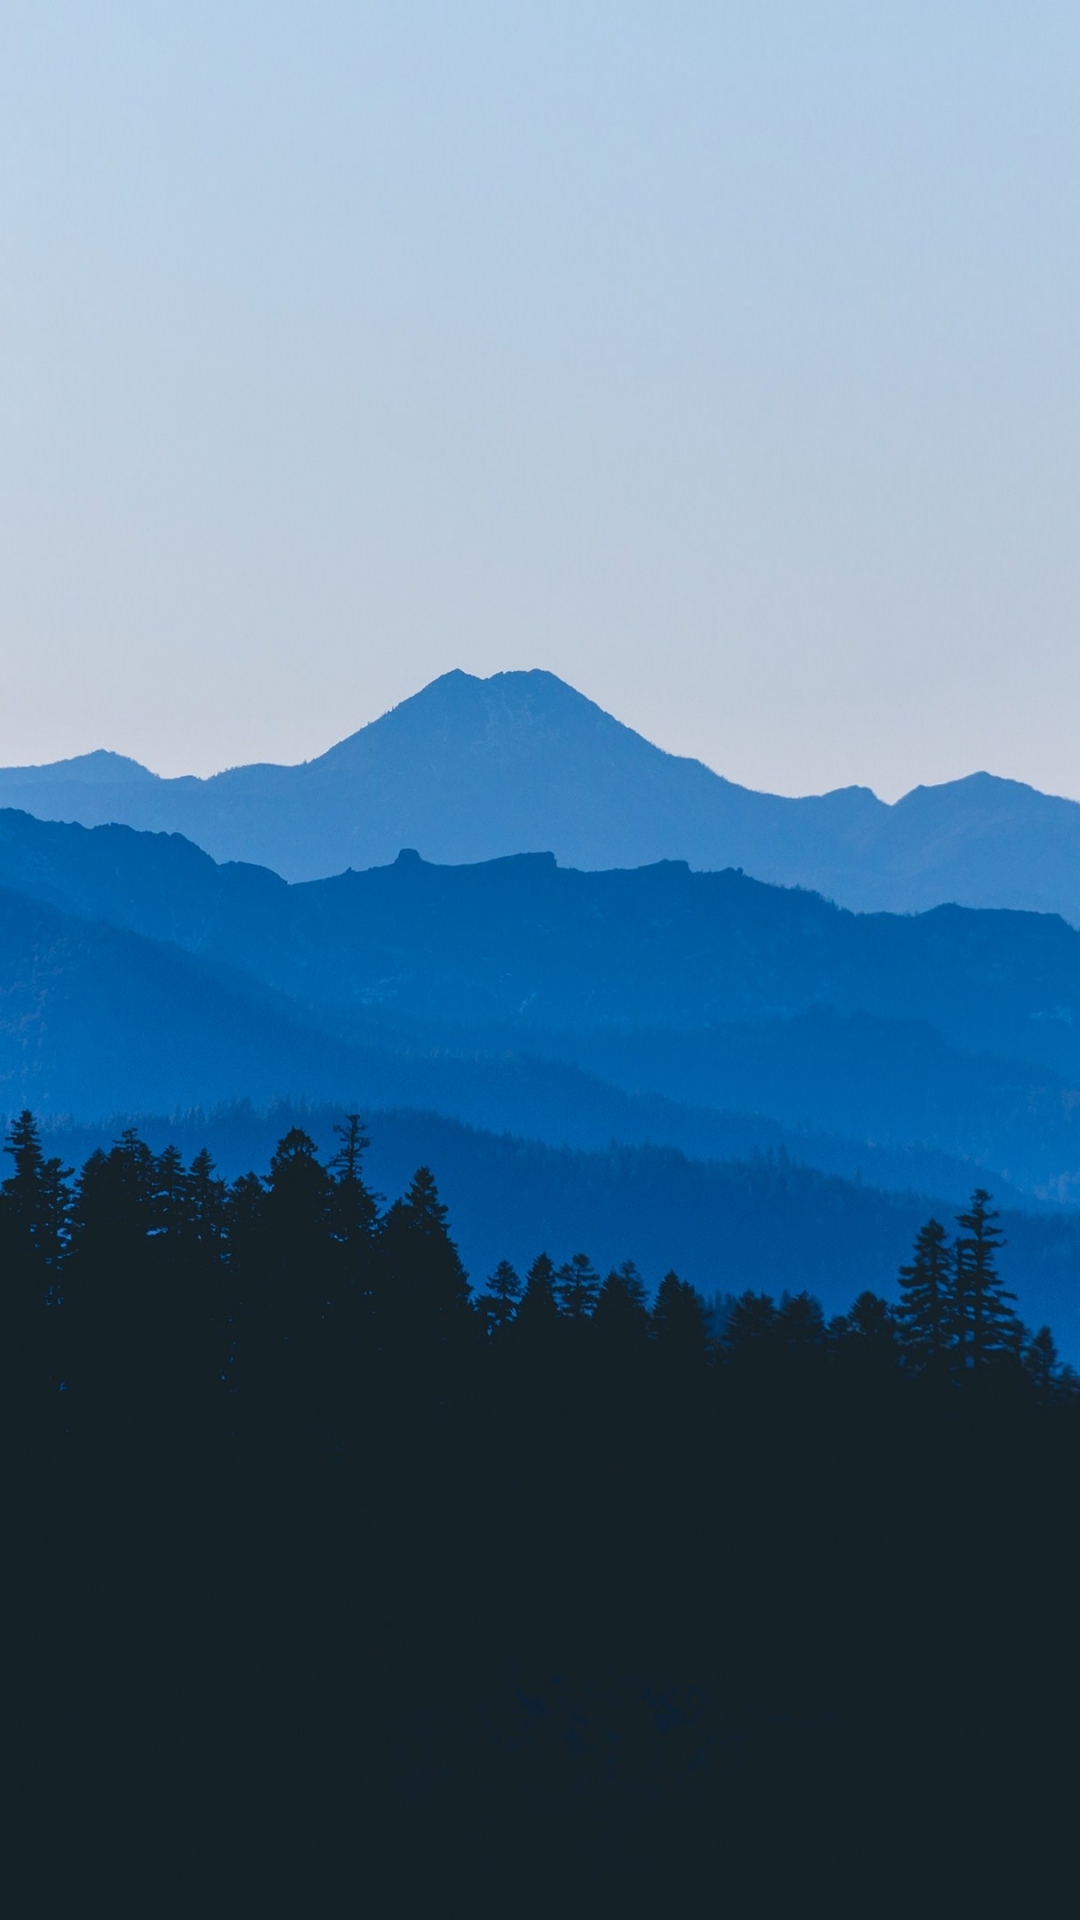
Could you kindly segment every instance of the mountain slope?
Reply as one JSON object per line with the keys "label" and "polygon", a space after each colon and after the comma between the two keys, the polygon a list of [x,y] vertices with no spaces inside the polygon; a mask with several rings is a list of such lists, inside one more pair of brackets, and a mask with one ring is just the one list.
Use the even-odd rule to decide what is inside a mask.
{"label": "mountain slope", "polygon": [[[289,1096],[338,1099],[371,1111],[406,1106],[559,1147],[668,1146],[699,1160],[731,1160],[767,1152],[893,1190],[928,1189],[959,1203],[982,1173],[959,1155],[788,1128],[760,1113],[712,1111],[622,1089],[567,1062],[497,1052],[490,1056],[345,1045],[306,1025],[293,1006],[224,968],[207,965],[166,945],[103,926],[79,921],[0,888],[0,1113],[29,1105],[43,1115],[185,1109],[243,1096],[262,1102]],[[976,1071],[974,1086],[953,1103],[954,1134],[962,1140],[977,1113],[990,1144],[1008,1145],[1008,1114],[999,1117],[999,1136],[992,1135],[994,1090]],[[1027,1142],[1028,1152],[1056,1168],[1080,1164],[1080,1149],[1066,1100],[1060,1114]],[[1030,1112],[1031,1090],[1021,1075],[1010,1103]],[[995,1178],[996,1190],[1020,1204],[1022,1192]]]}
{"label": "mountain slope", "polygon": [[950,1046],[1024,1059],[1080,1082],[1080,934],[1057,917],[945,907],[920,916],[856,915],[809,893],[765,885],[736,872],[694,873],[678,862],[612,873],[563,870],[543,854],[447,869],[404,854],[389,867],[289,886],[269,871],[240,864],[217,865],[183,838],[36,821],[26,814],[0,811],[0,882],[69,913],[122,926],[246,972],[344,1033],[372,1037],[386,1026],[502,1034],[498,1044],[530,1048],[552,1033],[596,1034],[667,1028],[692,1033],[711,1026],[794,1018],[817,1008],[931,1025]]}
{"label": "mountain slope", "polygon": [[312,761],[296,767],[260,765],[232,769],[208,779],[161,779],[120,756],[99,752],[47,767],[0,770],[0,805],[25,809],[41,817],[182,833],[217,858],[265,865],[290,879],[308,879],[391,861],[402,846],[416,847],[427,860],[461,865],[525,851],[552,851],[563,864],[598,870],[679,858],[702,870],[738,866],[764,880],[813,888],[853,908],[916,911],[944,902],[1058,912],[1080,923],[1080,805],[984,774],[911,793],[891,807],[860,787],[797,800],[757,793],[730,783],[700,763],[663,752],[545,671],[499,674],[483,680],[455,670]]}
{"label": "mountain slope", "polygon": [[[1080,1187],[1080,935],[1053,917],[943,909],[915,918],[852,915],[812,895],[765,886],[736,873],[696,874],[677,864],[605,874],[566,872],[542,855],[445,870],[405,857],[388,868],[292,887],[262,868],[216,864],[183,838],[44,822],[0,811],[0,883],[87,925],[54,966],[44,932],[41,965],[0,929],[0,984],[34,964],[52,992],[35,1010],[40,1046],[53,1048],[49,1075],[23,1062],[21,1081],[33,1103],[91,1113],[115,1105],[169,1106],[237,1094],[353,1097],[364,1106],[410,1104],[558,1144],[665,1143],[706,1159],[779,1146],[814,1165],[896,1186],[918,1177],[953,1195],[973,1183],[976,1167],[1030,1194],[1069,1202]],[[55,986],[68,972],[86,1024],[60,1017]],[[102,921],[138,937],[121,964],[109,957]],[[111,969],[118,983],[137,952],[144,984],[135,992],[91,976]],[[200,1026],[186,1010],[196,983],[204,1001]],[[163,980],[148,1001],[144,981],[152,960]]]}

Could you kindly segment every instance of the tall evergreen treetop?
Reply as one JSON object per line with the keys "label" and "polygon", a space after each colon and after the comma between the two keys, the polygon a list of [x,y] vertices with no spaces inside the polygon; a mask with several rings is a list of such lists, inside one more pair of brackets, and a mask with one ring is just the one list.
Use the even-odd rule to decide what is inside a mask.
{"label": "tall evergreen treetop", "polygon": [[600,1288],[599,1276],[587,1255],[579,1252],[560,1268],[555,1278],[561,1310],[566,1317],[575,1322],[590,1317],[595,1308]]}
{"label": "tall evergreen treetop", "polygon": [[362,1174],[362,1156],[371,1143],[358,1113],[349,1113],[344,1125],[334,1126],[340,1145],[329,1162],[333,1183],[331,1198],[331,1229],[334,1239],[345,1248],[354,1248],[369,1241],[378,1219],[378,1197],[367,1187]]}
{"label": "tall evergreen treetop", "polygon": [[917,1233],[911,1264],[901,1267],[899,1276],[901,1299],[897,1312],[901,1327],[905,1357],[909,1364],[919,1367],[940,1368],[950,1342],[955,1314],[955,1272],[945,1229],[936,1219],[931,1218]]}
{"label": "tall evergreen treetop", "polygon": [[558,1301],[555,1289],[555,1271],[553,1263],[547,1253],[540,1253],[529,1268],[516,1318],[516,1327],[521,1336],[528,1339],[550,1340],[558,1333],[560,1317]]}
{"label": "tall evergreen treetop", "polygon": [[652,1311],[652,1324],[659,1352],[677,1361],[692,1365],[703,1363],[708,1352],[709,1334],[707,1313],[704,1301],[694,1287],[683,1281],[673,1272],[668,1272],[659,1287]]}
{"label": "tall evergreen treetop", "polygon": [[485,1293],[480,1296],[477,1304],[484,1318],[489,1335],[498,1336],[514,1323],[522,1293],[522,1282],[510,1261],[501,1260],[488,1281]]}
{"label": "tall evergreen treetop", "polygon": [[974,1191],[967,1210],[957,1218],[961,1231],[956,1240],[954,1256],[955,1272],[954,1318],[957,1346],[962,1370],[980,1371],[991,1357],[1016,1350],[1018,1323],[1010,1305],[1017,1296],[1006,1289],[997,1269],[996,1254],[1003,1241],[989,1192],[980,1188]]}
{"label": "tall evergreen treetop", "polygon": [[634,1262],[626,1262],[617,1270],[609,1273],[599,1290],[593,1317],[596,1339],[614,1356],[634,1349],[643,1350],[648,1340],[651,1329],[644,1284]]}

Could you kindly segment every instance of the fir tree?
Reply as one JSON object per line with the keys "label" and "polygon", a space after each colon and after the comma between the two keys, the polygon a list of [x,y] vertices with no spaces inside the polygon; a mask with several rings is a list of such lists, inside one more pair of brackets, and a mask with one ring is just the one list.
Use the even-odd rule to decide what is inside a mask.
{"label": "fir tree", "polygon": [[737,1362],[751,1357],[760,1358],[775,1347],[778,1318],[776,1303],[772,1296],[748,1290],[731,1302],[727,1313],[722,1340],[723,1347],[729,1358]]}
{"label": "fir tree", "polygon": [[591,1316],[596,1306],[600,1286],[599,1277],[586,1254],[578,1253],[559,1269],[556,1278],[557,1295],[562,1313],[569,1320],[579,1322]]}
{"label": "fir tree", "polygon": [[540,1253],[528,1271],[515,1322],[518,1334],[526,1340],[546,1344],[555,1338],[559,1329],[559,1306],[555,1288],[555,1269],[547,1253]]}
{"label": "fir tree", "polygon": [[658,1290],[652,1313],[652,1325],[659,1353],[666,1359],[684,1366],[696,1367],[703,1364],[707,1354],[709,1342],[707,1313],[704,1302],[696,1290],[672,1272],[665,1275]]}
{"label": "fir tree", "polygon": [[334,1130],[340,1142],[339,1148],[329,1162],[333,1181],[331,1197],[331,1232],[336,1243],[362,1260],[370,1248],[372,1235],[378,1218],[378,1197],[367,1186],[362,1177],[362,1157],[371,1142],[357,1113],[349,1113],[344,1125],[336,1125]]}
{"label": "fir tree", "polygon": [[601,1351],[612,1359],[623,1359],[645,1351],[651,1332],[645,1289],[634,1262],[626,1262],[616,1271],[610,1271],[599,1290],[592,1319],[594,1334]]}
{"label": "fir tree", "polygon": [[944,1227],[932,1217],[917,1233],[911,1264],[901,1267],[899,1276],[901,1299],[897,1312],[900,1324],[905,1358],[910,1365],[938,1370],[943,1366],[955,1318],[955,1272]]}
{"label": "fir tree", "polygon": [[465,1335],[471,1314],[468,1281],[447,1225],[448,1211],[440,1199],[431,1169],[419,1168],[405,1196],[392,1205],[382,1223],[379,1239],[380,1289],[380,1317],[383,1328],[394,1340],[410,1338],[423,1345],[443,1345]]}
{"label": "fir tree", "polygon": [[1005,1288],[997,1270],[996,1254],[1003,1241],[988,1191],[980,1188],[974,1191],[967,1211],[957,1217],[961,1232],[957,1237],[954,1253],[955,1288],[954,1305],[955,1344],[961,1372],[981,1373],[990,1359],[1015,1348],[1017,1321],[1008,1304],[1017,1297]]}
{"label": "fir tree", "polygon": [[522,1283],[516,1271],[508,1260],[501,1260],[488,1280],[486,1289],[476,1304],[484,1319],[489,1336],[496,1337],[502,1334],[514,1323],[522,1293]]}
{"label": "fir tree", "polygon": [[30,1111],[23,1111],[11,1125],[5,1148],[14,1161],[14,1172],[0,1185],[0,1268],[4,1290],[0,1314],[6,1382],[5,1397],[14,1407],[43,1388],[47,1380],[58,1386],[57,1316],[55,1311],[62,1303],[63,1262],[68,1240],[71,1209],[70,1173],[57,1158],[44,1158],[36,1121]]}

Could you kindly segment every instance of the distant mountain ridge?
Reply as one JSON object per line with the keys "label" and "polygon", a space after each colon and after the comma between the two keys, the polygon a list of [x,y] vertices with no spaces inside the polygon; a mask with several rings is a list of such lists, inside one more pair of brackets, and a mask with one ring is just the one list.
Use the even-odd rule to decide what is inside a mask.
{"label": "distant mountain ridge", "polygon": [[559,869],[550,855],[524,855],[455,869],[403,855],[386,867],[293,886],[263,867],[216,863],[183,837],[40,821],[21,811],[0,811],[0,1102],[85,1115],[136,1105],[161,1109],[241,1096],[347,1097],[351,1085],[363,1104],[425,1106],[493,1128],[582,1147],[653,1140],[709,1157],[773,1146],[893,1185],[918,1165],[937,1191],[955,1193],[973,1164],[1035,1197],[1071,1202],[1080,1188],[1080,934],[1058,917],[942,907],[921,916],[855,915],[803,890],[780,890],[736,872],[696,873],[680,862],[605,874]]}
{"label": "distant mountain ridge", "polygon": [[[829,1301],[845,1275],[884,1285],[930,1207],[946,1216],[978,1183],[991,1186],[1006,1207],[1040,1209],[1009,1219],[1009,1270],[1032,1316],[1080,1339],[1080,1226],[1068,1207],[1080,1194],[1080,934],[1058,917],[942,908],[922,916],[855,915],[805,891],[776,889],[737,872],[695,873],[681,862],[603,874],[563,869],[542,853],[457,868],[427,865],[413,852],[382,868],[292,886],[264,867],[218,864],[183,837],[41,821],[24,812],[0,810],[0,1112],[29,1106],[54,1120],[156,1112],[171,1134],[189,1109],[248,1101],[281,1115],[280,1101],[358,1107],[380,1131],[392,1109],[401,1153],[436,1157],[478,1263],[496,1243],[523,1259],[545,1241],[602,1255],[681,1263],[705,1285],[814,1286]],[[676,1191],[680,1234],[667,1230]]]}
{"label": "distant mountain ridge", "polygon": [[919,787],[891,806],[860,786],[796,800],[752,791],[728,781],[699,762],[665,753],[550,673],[538,670],[478,678],[455,669],[315,759],[295,767],[253,764],[209,777],[160,778],[129,758],[102,750],[48,766],[0,769],[0,804],[48,819],[180,833],[220,861],[248,861],[296,881],[388,864],[405,845],[429,861],[457,866],[524,852],[551,852],[561,865],[601,871],[679,859],[702,871],[736,867],[772,884],[807,887],[856,910],[914,912],[945,903],[1058,913],[1080,925],[1080,804],[982,773],[934,787]]}

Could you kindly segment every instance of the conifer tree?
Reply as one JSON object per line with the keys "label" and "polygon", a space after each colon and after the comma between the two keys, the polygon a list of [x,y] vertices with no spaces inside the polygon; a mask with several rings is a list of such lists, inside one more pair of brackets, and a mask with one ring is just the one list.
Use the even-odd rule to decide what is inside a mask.
{"label": "conifer tree", "polygon": [[57,1158],[44,1158],[37,1123],[31,1112],[24,1110],[12,1124],[4,1149],[14,1160],[14,1172],[0,1184],[0,1233],[7,1261],[27,1280],[32,1275],[46,1286],[58,1273],[67,1241],[71,1206],[67,1182],[71,1173]]}
{"label": "conifer tree", "polygon": [[62,1304],[62,1271],[71,1214],[70,1173],[57,1158],[44,1158],[36,1120],[25,1109],[11,1125],[5,1149],[14,1161],[14,1172],[0,1184],[0,1272],[3,1288],[1,1312],[6,1397],[14,1407],[43,1394],[50,1379],[55,1389],[59,1359],[56,1336],[59,1332],[56,1309]]}
{"label": "conifer tree", "polygon": [[783,1293],[776,1322],[775,1337],[779,1349],[788,1359],[802,1363],[822,1351],[826,1342],[826,1332],[823,1313],[819,1302],[806,1291],[802,1290],[795,1294]]}
{"label": "conifer tree", "polygon": [[516,1330],[523,1339],[544,1344],[554,1339],[558,1332],[560,1315],[555,1286],[555,1271],[552,1261],[546,1253],[541,1253],[532,1264],[527,1275],[515,1322]]}
{"label": "conifer tree", "polygon": [[125,1404],[142,1420],[151,1406],[160,1335],[158,1293],[152,1283],[153,1259],[149,1247],[155,1221],[156,1164],[153,1154],[134,1128],[127,1128],[108,1151],[96,1150],[81,1169],[75,1192],[63,1335],[69,1369],[69,1382],[77,1406],[92,1404],[90,1418],[114,1427]]}
{"label": "conifer tree", "polygon": [[673,1272],[668,1272],[659,1287],[652,1311],[652,1324],[658,1351],[664,1358],[683,1366],[699,1366],[705,1362],[709,1343],[707,1314],[704,1302],[694,1287],[683,1281]]}
{"label": "conifer tree", "polygon": [[905,1359],[911,1366],[940,1370],[944,1363],[956,1316],[955,1271],[944,1227],[932,1217],[917,1233],[911,1262],[900,1269],[901,1300],[897,1312],[901,1327]]}
{"label": "conifer tree", "polygon": [[775,1346],[778,1315],[775,1299],[770,1295],[747,1290],[731,1302],[727,1315],[722,1340],[723,1348],[730,1358],[737,1361],[751,1356],[760,1357]]}
{"label": "conifer tree", "polygon": [[496,1337],[502,1334],[514,1323],[522,1293],[522,1282],[510,1262],[501,1260],[487,1282],[486,1290],[476,1303],[484,1319],[489,1336]]}
{"label": "conifer tree", "polygon": [[577,1253],[559,1269],[556,1278],[557,1295],[562,1313],[571,1321],[579,1322],[589,1317],[595,1309],[600,1287],[599,1276],[585,1253]]}
{"label": "conifer tree", "polygon": [[331,1197],[331,1232],[336,1243],[362,1261],[369,1250],[378,1215],[378,1198],[367,1186],[362,1175],[362,1157],[371,1143],[358,1113],[349,1113],[344,1125],[336,1125],[334,1130],[341,1144],[329,1163],[333,1181]]}
{"label": "conifer tree", "polygon": [[315,1143],[302,1128],[292,1127],[279,1142],[271,1159],[265,1202],[258,1291],[248,1305],[248,1323],[254,1322],[262,1348],[267,1389],[296,1395],[298,1412],[308,1421],[319,1415],[312,1398],[324,1370],[322,1360],[333,1339],[330,1257],[331,1176],[319,1161]]}
{"label": "conifer tree", "polygon": [[448,1210],[441,1200],[430,1168],[419,1168],[405,1196],[390,1207],[383,1221],[379,1238],[380,1291],[379,1310],[382,1327],[396,1339],[410,1337],[421,1344],[441,1346],[465,1335],[470,1319],[469,1284],[447,1224]]}
{"label": "conifer tree", "polygon": [[1008,1303],[1017,1297],[1006,1289],[997,1271],[996,1254],[1003,1241],[989,1192],[980,1188],[974,1191],[967,1211],[957,1217],[961,1232],[957,1237],[954,1254],[955,1286],[954,1309],[955,1341],[961,1372],[980,1373],[990,1359],[1014,1348],[1017,1321]]}
{"label": "conifer tree", "polygon": [[599,1290],[592,1318],[594,1334],[600,1350],[613,1360],[625,1360],[636,1353],[644,1353],[651,1329],[644,1285],[635,1263],[627,1261],[617,1271],[610,1271]]}

